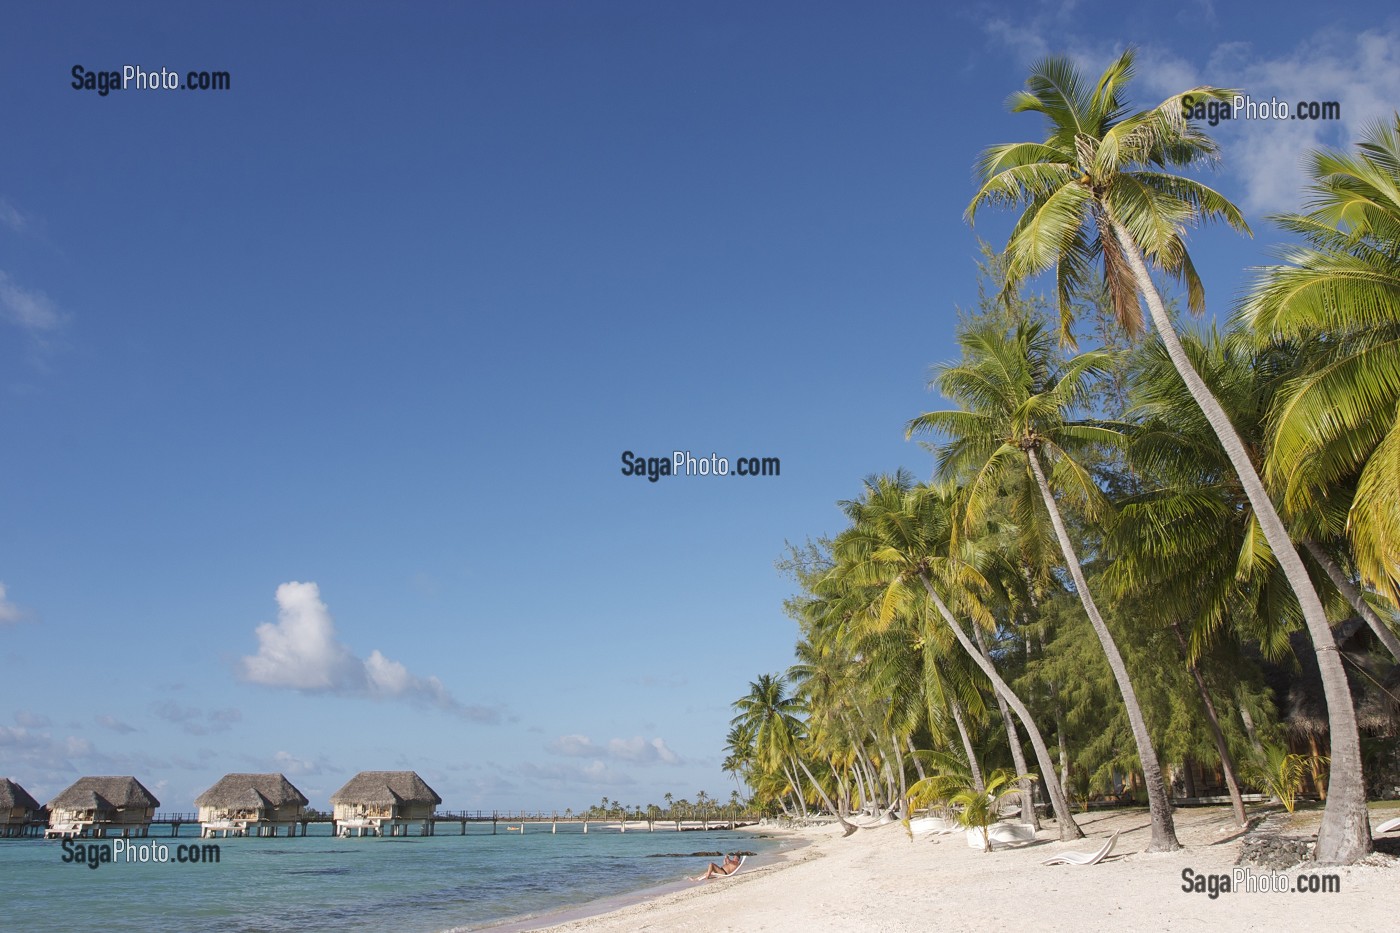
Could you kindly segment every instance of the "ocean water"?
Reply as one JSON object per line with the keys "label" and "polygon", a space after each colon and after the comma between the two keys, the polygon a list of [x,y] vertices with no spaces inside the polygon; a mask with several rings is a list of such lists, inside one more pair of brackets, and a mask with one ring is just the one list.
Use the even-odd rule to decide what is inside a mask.
{"label": "ocean water", "polygon": [[[0,839],[0,929],[23,931],[95,931],[210,930],[270,933],[390,930],[423,933],[458,928],[473,929],[524,916],[531,916],[672,882],[702,872],[713,858],[689,855],[701,851],[753,851],[761,857],[777,852],[783,843],[754,831],[674,832],[618,831],[593,824],[586,835],[577,824],[562,825],[551,835],[548,824],[528,824],[524,833],[491,834],[471,825],[465,838],[447,823],[432,837],[332,838],[327,824],[312,826],[309,837],[200,840],[188,825],[175,840],[165,836],[126,841],[131,846],[167,846],[170,862],[127,862],[125,852],[93,869],[77,862],[65,863],[62,843],[35,839]],[[220,846],[216,864],[178,864],[175,846],[210,843]],[[81,840],[74,845],[113,847],[116,840]]]}

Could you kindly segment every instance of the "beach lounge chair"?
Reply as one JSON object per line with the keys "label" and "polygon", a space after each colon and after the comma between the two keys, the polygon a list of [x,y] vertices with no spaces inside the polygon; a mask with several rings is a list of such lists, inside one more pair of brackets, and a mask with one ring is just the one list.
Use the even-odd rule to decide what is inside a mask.
{"label": "beach lounge chair", "polygon": [[[1035,841],[1036,833],[1033,825],[1025,823],[999,822],[988,827],[988,838],[994,849],[999,845],[1025,843]],[[981,828],[966,829],[966,837],[969,847],[981,850],[985,846]]]}
{"label": "beach lounge chair", "polygon": [[1400,831],[1400,816],[1396,818],[1386,821],[1376,826],[1373,830],[1373,835],[1396,831]]}
{"label": "beach lounge chair", "polygon": [[1116,831],[1095,853],[1065,852],[1051,856],[1043,861],[1044,865],[1067,864],[1086,866],[1097,864],[1107,857],[1115,845],[1120,832]]}
{"label": "beach lounge chair", "polygon": [[940,835],[955,832],[961,829],[955,822],[941,817],[921,817],[909,820],[909,830],[914,835],[936,834]]}

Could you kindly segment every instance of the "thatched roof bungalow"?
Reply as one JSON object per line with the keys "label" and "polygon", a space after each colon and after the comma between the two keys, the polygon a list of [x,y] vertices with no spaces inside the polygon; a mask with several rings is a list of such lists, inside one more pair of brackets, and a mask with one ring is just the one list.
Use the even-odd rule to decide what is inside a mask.
{"label": "thatched roof bungalow", "polygon": [[0,835],[8,837],[25,835],[35,823],[39,821],[42,807],[23,787],[9,778],[0,779]]}
{"label": "thatched roof bungalow", "polygon": [[302,820],[308,800],[282,773],[229,773],[194,801],[200,812],[201,836],[249,834],[277,836],[280,828],[285,828],[288,835],[295,835],[297,827]]}
{"label": "thatched roof bungalow", "polygon": [[133,776],[87,776],[80,779],[50,801],[50,834],[104,836],[118,829],[123,836],[147,834],[159,800]]}
{"label": "thatched roof bungalow", "polygon": [[410,824],[416,822],[421,824],[421,834],[432,834],[432,818],[436,808],[443,800],[414,771],[363,771],[358,774],[332,796],[334,827],[338,835],[373,833],[381,836],[387,826],[390,835],[406,835]]}

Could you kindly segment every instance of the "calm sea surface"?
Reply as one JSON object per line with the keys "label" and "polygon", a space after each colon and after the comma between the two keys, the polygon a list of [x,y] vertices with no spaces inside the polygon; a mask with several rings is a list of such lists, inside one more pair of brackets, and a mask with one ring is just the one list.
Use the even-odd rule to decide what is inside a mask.
{"label": "calm sea surface", "polygon": [[[534,915],[671,882],[702,871],[712,858],[687,856],[692,852],[743,850],[763,855],[777,852],[783,843],[754,832],[665,832],[606,830],[594,823],[585,835],[577,825],[561,826],[556,836],[547,825],[528,824],[525,833],[483,834],[480,826],[470,827],[465,838],[443,823],[436,837],[332,839],[328,825],[312,826],[310,837],[199,840],[188,826],[177,839],[153,836],[129,844],[169,847],[171,860],[168,864],[113,862],[94,868],[64,862],[61,842],[32,839],[0,839],[0,929],[24,931],[86,931],[219,930],[267,933],[360,930],[439,931],[456,927],[474,928],[525,915]],[[175,845],[218,843],[218,864],[176,864]],[[112,846],[115,840],[81,840],[82,845]]]}

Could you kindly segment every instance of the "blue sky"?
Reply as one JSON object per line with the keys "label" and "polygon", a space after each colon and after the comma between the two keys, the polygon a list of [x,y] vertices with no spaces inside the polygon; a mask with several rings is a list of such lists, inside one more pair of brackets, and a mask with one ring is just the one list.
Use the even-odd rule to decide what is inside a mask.
{"label": "blue sky", "polygon": [[[1224,164],[1213,183],[1247,210],[1255,239],[1207,229],[1191,240],[1212,310],[1220,315],[1276,238],[1263,216],[1298,204],[1299,157],[1315,144],[1343,145],[1400,101],[1400,22],[1362,4],[1157,4],[1043,3],[936,10],[931,3],[484,3],[369,5],[54,4],[0,13],[0,643],[0,770],[46,800],[82,773],[134,773],[176,810],[229,770],[282,770],[319,805],[358,769],[417,768],[453,808],[580,807],[605,796],[637,804],[730,791],[719,767],[730,704],[757,674],[787,667],[796,630],[780,609],[792,586],[773,569],[785,543],[838,530],[837,503],[873,471],[930,471],[926,453],[901,438],[904,421],[938,402],[924,390],[929,366],[950,356],[955,309],[976,301],[976,233],[962,220],[980,148],[1040,134],[1037,119],[1003,109],[1037,55],[1067,53],[1096,73],[1128,43],[1141,48],[1133,101],[1145,105],[1200,82],[1243,88],[1253,97],[1341,102],[1342,121],[1221,124]],[[781,457],[781,477],[646,479],[620,475],[621,451],[664,457],[673,451]],[[74,91],[71,71],[122,68],[229,71],[228,92]],[[976,231],[996,243],[1009,220],[989,213]]]}

